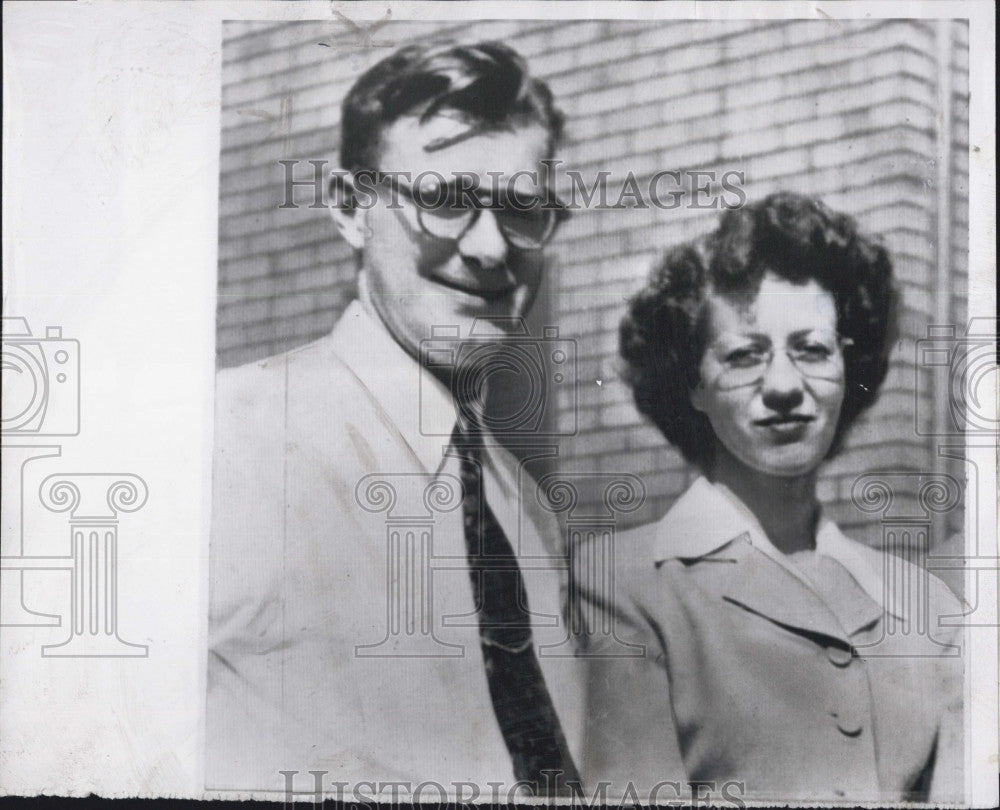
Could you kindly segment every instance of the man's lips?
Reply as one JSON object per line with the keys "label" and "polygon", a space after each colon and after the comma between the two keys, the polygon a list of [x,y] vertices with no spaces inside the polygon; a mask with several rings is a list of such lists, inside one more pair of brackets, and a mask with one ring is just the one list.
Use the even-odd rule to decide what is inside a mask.
{"label": "man's lips", "polygon": [[433,280],[435,283],[447,288],[470,295],[488,300],[498,300],[507,296],[517,289],[515,285],[505,285],[498,287],[485,287],[477,285],[473,283],[464,283],[445,278],[435,277]]}

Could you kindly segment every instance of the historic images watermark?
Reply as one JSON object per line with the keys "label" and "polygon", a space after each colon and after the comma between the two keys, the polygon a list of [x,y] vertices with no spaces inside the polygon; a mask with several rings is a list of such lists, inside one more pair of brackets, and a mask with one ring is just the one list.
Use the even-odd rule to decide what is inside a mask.
{"label": "historic images watermark", "polygon": [[[462,781],[444,783],[428,780],[417,783],[410,781],[364,781],[353,783],[328,779],[330,772],[325,770],[311,770],[304,772],[289,769],[277,771],[284,778],[284,806],[289,809],[303,806],[303,802],[310,796],[314,805],[323,803],[325,799],[373,808],[384,802],[417,804],[421,802],[453,803],[458,806],[489,802],[493,806],[520,802],[532,795],[544,795],[544,787],[522,780],[511,783],[491,781],[484,784]],[[738,781],[715,782],[665,779],[655,784],[639,788],[630,781],[619,783],[601,781],[586,788],[578,781],[565,780],[570,792],[559,805],[579,808],[656,806],[677,807],[745,807],[745,783]],[[561,772],[553,770],[543,772],[543,778],[550,787],[560,782]]]}
{"label": "historic images watermark", "polygon": [[[312,198],[305,207],[316,209],[343,204],[362,210],[373,207],[378,202],[378,188],[385,185],[401,188],[424,210],[458,209],[483,206],[483,196],[524,212],[537,208],[573,211],[584,209],[608,210],[645,209],[675,210],[683,207],[706,210],[739,208],[746,204],[745,172],[734,170],[663,170],[648,174],[627,173],[620,176],[604,169],[588,176],[578,170],[560,168],[565,164],[559,159],[542,160],[542,171],[521,171],[509,176],[499,172],[487,172],[485,178],[473,173],[455,172],[449,178],[436,171],[421,172],[365,170],[352,173],[342,169],[329,169],[330,163],[322,159],[285,159],[277,161],[283,168],[284,197],[279,209],[296,209],[304,206],[295,199],[295,188],[312,189]],[[338,196],[348,183],[352,189],[349,200]],[[388,204],[388,208],[401,208],[402,204],[396,198]],[[336,191],[328,202],[327,189]]]}
{"label": "historic images watermark", "polygon": [[[0,558],[0,627],[63,627],[62,616],[37,610],[26,603],[26,578],[35,572],[69,572],[70,597],[69,636],[61,643],[42,645],[42,657],[148,657],[148,646],[125,641],[118,635],[118,514],[138,511],[147,502],[148,488],[142,477],[129,473],[55,473],[44,478],[37,493],[26,492],[26,470],[41,459],[60,457],[63,445],[52,443],[52,438],[76,436],[80,431],[80,343],[63,337],[61,327],[47,326],[44,339],[33,335],[24,317],[2,318],[2,371],[4,395],[1,436],[3,457],[3,549]],[[41,545],[33,538],[29,543],[24,532],[25,511],[39,502],[52,513],[68,513],[68,554],[30,554],[27,547]]]}

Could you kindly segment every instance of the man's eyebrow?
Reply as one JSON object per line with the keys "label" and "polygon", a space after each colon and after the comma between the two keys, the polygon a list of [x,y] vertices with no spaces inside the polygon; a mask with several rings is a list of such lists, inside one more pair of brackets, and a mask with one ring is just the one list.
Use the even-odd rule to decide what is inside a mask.
{"label": "man's eyebrow", "polygon": [[479,124],[455,136],[438,138],[431,141],[423,147],[425,152],[434,152],[451,146],[482,134],[488,128],[483,124]]}

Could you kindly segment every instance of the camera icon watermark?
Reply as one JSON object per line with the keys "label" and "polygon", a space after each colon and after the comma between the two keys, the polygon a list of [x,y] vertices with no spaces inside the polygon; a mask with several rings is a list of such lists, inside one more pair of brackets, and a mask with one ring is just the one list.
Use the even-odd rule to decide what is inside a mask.
{"label": "camera icon watermark", "polygon": [[[539,438],[576,435],[577,429],[577,362],[576,341],[559,337],[557,327],[544,327],[542,337],[531,337],[523,318],[476,318],[467,337],[462,338],[460,326],[433,326],[432,337],[420,342],[420,430],[423,435],[449,437],[453,431],[456,417],[463,430],[470,435],[489,433],[498,438]],[[426,396],[427,387],[448,379],[455,413],[442,413],[430,404],[436,400]],[[486,392],[492,385],[509,395],[499,408],[486,410]]]}
{"label": "camera icon watermark", "polygon": [[26,320],[20,317],[3,317],[0,350],[3,388],[2,435],[67,436],[78,435],[80,428],[80,352],[78,340],[63,339],[61,327],[48,326],[44,338],[33,336]]}
{"label": "camera icon watermark", "polygon": [[972,318],[963,335],[954,325],[928,326],[927,337],[916,342],[916,364],[915,413],[917,434],[928,436],[951,436],[967,434],[996,435],[1000,430],[1000,419],[997,412],[995,395],[998,379],[997,318]]}

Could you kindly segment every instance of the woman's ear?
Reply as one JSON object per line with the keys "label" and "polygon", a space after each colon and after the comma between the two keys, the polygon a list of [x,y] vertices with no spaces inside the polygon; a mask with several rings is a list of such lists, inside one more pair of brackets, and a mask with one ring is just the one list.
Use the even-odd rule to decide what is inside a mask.
{"label": "woman's ear", "polygon": [[705,411],[705,404],[704,400],[705,394],[705,388],[703,382],[699,380],[695,387],[689,389],[689,399],[693,408],[697,411],[704,413]]}
{"label": "woman's ear", "polygon": [[328,209],[339,234],[356,250],[364,249],[366,232],[365,223],[366,209],[357,204],[356,189],[351,175],[344,170],[333,171],[328,188]]}

